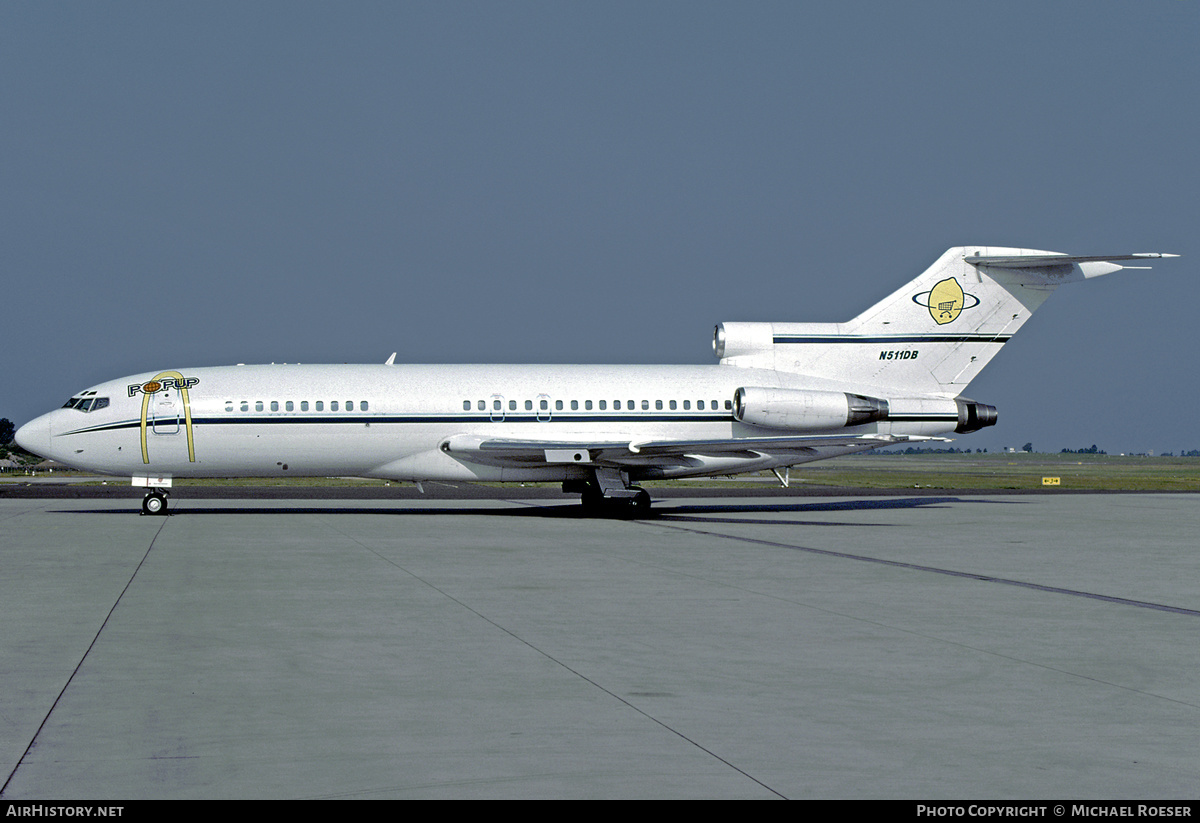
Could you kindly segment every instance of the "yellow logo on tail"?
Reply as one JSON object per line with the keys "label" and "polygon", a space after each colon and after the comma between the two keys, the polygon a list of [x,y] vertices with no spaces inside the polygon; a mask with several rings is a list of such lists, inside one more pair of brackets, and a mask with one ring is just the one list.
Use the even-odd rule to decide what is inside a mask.
{"label": "yellow logo on tail", "polygon": [[930,292],[927,303],[931,316],[940,325],[952,322],[958,317],[962,310],[964,302],[964,294],[960,286],[954,278],[949,278],[936,284]]}
{"label": "yellow logo on tail", "polygon": [[927,308],[933,320],[939,325],[944,325],[955,321],[962,311],[979,305],[979,299],[973,295],[965,293],[954,277],[937,282],[929,292],[923,292],[913,296],[913,302]]}

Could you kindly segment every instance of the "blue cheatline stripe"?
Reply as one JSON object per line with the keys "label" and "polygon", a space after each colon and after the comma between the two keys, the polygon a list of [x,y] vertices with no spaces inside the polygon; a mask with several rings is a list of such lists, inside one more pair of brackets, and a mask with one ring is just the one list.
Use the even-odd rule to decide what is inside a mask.
{"label": "blue cheatline stripe", "polygon": [[1003,343],[1008,341],[1012,335],[908,335],[863,337],[845,336],[822,336],[788,335],[774,335],[773,340],[774,344],[804,344],[809,343],[868,344],[923,343]]}
{"label": "blue cheatline stripe", "polygon": [[[539,419],[533,414],[524,415],[510,414],[494,420],[488,414],[448,415],[313,416],[289,416],[285,413],[263,416],[193,417],[193,425],[245,425],[380,424],[417,424],[448,423],[475,424],[504,422],[513,423],[581,423],[596,424],[620,422],[687,423],[710,422],[734,422],[733,418],[725,413],[707,415],[658,415],[649,412],[640,414],[626,414],[606,416],[593,416],[558,414],[546,419]],[[892,422],[957,422],[957,414],[926,413],[922,414],[890,414],[888,420]],[[132,419],[78,429],[60,433],[67,435],[140,428],[140,419]]]}
{"label": "blue cheatline stripe", "polygon": [[[563,422],[576,423],[646,422],[732,422],[733,418],[727,413],[716,413],[709,415],[657,415],[648,412],[640,414],[628,414],[605,416],[588,416],[565,414],[556,414],[541,420],[534,414],[521,415],[510,413],[493,420],[489,414],[443,415],[318,416],[289,416],[285,413],[263,416],[193,417],[193,425],[264,425],[346,424],[467,423],[491,423],[495,422],[528,423]],[[60,433],[66,435],[140,428],[140,419],[133,419],[88,427]]]}

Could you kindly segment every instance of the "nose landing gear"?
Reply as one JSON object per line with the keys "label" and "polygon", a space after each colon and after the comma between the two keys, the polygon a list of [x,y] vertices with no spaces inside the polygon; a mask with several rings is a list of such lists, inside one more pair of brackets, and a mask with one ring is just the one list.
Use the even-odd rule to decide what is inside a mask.
{"label": "nose landing gear", "polygon": [[141,510],[142,515],[154,515],[163,516],[167,515],[168,505],[165,493],[157,490],[147,492],[143,500]]}

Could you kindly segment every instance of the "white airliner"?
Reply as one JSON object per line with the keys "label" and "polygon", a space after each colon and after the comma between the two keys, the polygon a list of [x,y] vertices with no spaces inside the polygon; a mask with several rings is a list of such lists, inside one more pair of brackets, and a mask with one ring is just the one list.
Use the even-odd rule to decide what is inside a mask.
{"label": "white airliner", "polygon": [[585,507],[618,501],[644,511],[651,496],[635,484],[645,479],[724,475],[785,467],[894,444],[974,431],[996,423],[996,408],[964,398],[960,393],[1057,286],[1125,269],[1119,262],[1178,256],[1156,253],[1095,257],[1012,248],[960,247],[950,249],[917,278],[848,323],[721,323],[714,331],[715,366],[467,365],[395,365],[395,355],[382,365],[255,365],[161,369],[103,383],[75,394],[65,405],[20,427],[15,440],[27,450],[72,467],[122,476],[147,489],[142,512],[162,515],[173,477],[358,476],[410,481],[561,481],[564,492],[581,493]]}

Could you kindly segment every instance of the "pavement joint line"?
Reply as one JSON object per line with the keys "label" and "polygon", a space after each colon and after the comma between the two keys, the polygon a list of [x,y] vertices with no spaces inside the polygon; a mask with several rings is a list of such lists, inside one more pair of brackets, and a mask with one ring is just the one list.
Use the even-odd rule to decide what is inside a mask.
{"label": "pavement joint line", "polygon": [[98,628],[95,634],[40,723],[20,757],[0,788],[0,797],[3,796],[9,785],[29,754],[49,719],[91,652],[115,611],[146,561],[156,542],[168,522],[168,518],[164,518],[151,539],[143,556],[137,565]]}
{"label": "pavement joint line", "polygon": [[[510,629],[498,623],[463,601],[380,553],[363,542],[327,523],[330,528],[391,565],[414,578],[454,603],[548,660],[689,744],[742,775],[781,799],[789,798],[725,758],[649,713],[613,691],[520,636]],[[512,504],[524,501],[511,500]]]}
{"label": "pavement joint line", "polygon": [[[964,649],[1013,661],[1138,694],[1182,705],[1197,708],[1199,704],[1161,694],[1132,687],[1029,659],[1015,656],[928,633],[916,631],[900,626],[866,618],[846,612],[827,608],[741,586],[732,586],[737,590],[757,596],[783,600],[807,608],[861,622],[909,635],[952,645]],[[780,545],[784,547],[837,556],[839,553],[775,543],[771,541],[759,541],[680,527],[662,523],[650,523],[645,525],[657,525],[708,536],[764,543],[769,546]],[[1005,582],[1001,579],[994,580],[982,575],[960,574],[955,576],[971,577],[990,582]],[[717,585],[731,586],[700,575],[693,575],[698,579]],[[668,571],[667,567],[656,564],[649,564],[662,571]],[[852,559],[871,559],[852,555],[845,555]],[[635,523],[646,521],[629,521]]]}
{"label": "pavement joint line", "polygon": [[1160,611],[1192,617],[1200,617],[1200,611],[1186,608],[1048,585],[972,572],[966,572],[824,549],[742,536],[723,534],[719,532],[687,527],[646,519],[645,524],[731,540],[788,549],[838,558],[856,560],[910,570],[940,574],[948,576],[1007,585],[1055,594],[1059,594]]}
{"label": "pavement joint line", "polygon": [[8,514],[0,518],[0,522],[12,519],[26,515],[43,511],[45,507],[40,505],[21,510]]}

